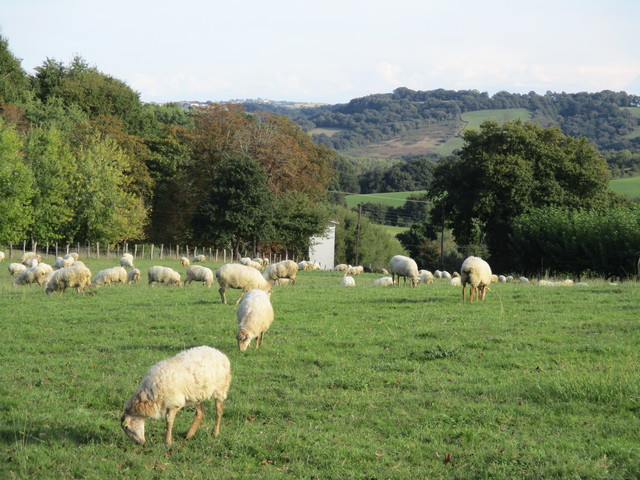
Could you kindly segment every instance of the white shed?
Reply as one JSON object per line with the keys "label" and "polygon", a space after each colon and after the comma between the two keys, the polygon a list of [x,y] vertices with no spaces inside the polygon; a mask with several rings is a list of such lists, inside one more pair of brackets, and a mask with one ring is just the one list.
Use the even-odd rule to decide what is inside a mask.
{"label": "white shed", "polygon": [[309,253],[309,260],[320,265],[323,270],[332,270],[335,265],[335,232],[338,222],[331,220],[323,236],[315,236],[311,238]]}

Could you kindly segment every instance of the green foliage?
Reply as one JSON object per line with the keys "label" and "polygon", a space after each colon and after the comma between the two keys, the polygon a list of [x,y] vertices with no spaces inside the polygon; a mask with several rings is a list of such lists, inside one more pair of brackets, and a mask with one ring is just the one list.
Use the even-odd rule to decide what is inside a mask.
{"label": "green foliage", "polygon": [[25,163],[22,151],[23,145],[22,141],[15,129],[6,125],[0,119],[0,244],[5,244],[9,242],[16,242],[24,238],[24,232],[33,224],[33,212],[31,208],[32,199],[35,193],[33,174]]}
{"label": "green foliage", "polygon": [[516,121],[499,125],[494,122],[484,122],[479,131],[469,130],[464,133],[465,145],[460,154],[460,159],[443,162],[435,169],[433,187],[427,192],[434,202],[433,217],[436,224],[444,224],[451,227],[458,243],[464,245],[487,243],[494,263],[500,269],[508,268],[510,255],[507,241],[514,218],[535,208],[545,206],[592,209],[610,205],[612,201],[608,187],[609,176],[605,162],[584,138],[578,139],[564,136],[558,128],[544,128]]}
{"label": "green foliage", "polygon": [[609,276],[628,277],[636,273],[636,264],[640,254],[640,209],[631,210],[616,208],[595,211],[571,210],[554,207],[538,208],[515,219],[510,240],[514,268],[519,271],[541,274],[546,270],[570,273],[576,275],[592,274]]}
{"label": "green foliage", "polygon": [[0,106],[4,103],[21,103],[27,100],[31,97],[31,92],[29,82],[29,78],[21,66],[21,61],[14,56],[9,49],[8,40],[0,35]]}
{"label": "green foliage", "polygon": [[440,263],[440,245],[438,241],[438,233],[432,225],[425,223],[417,223],[412,225],[410,229],[405,232],[398,234],[397,237],[404,248],[409,252],[409,256],[416,261],[419,266],[433,268]]}

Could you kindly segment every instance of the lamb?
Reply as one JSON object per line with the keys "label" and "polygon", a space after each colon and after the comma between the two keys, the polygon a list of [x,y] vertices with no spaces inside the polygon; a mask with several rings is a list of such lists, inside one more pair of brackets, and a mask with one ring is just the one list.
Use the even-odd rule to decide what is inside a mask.
{"label": "lamb", "polygon": [[183,257],[180,258],[180,262],[182,266],[190,266],[190,262],[188,258],[183,256]]}
{"label": "lamb", "polygon": [[215,271],[216,278],[220,286],[219,292],[221,297],[222,303],[226,304],[226,297],[225,293],[228,288],[241,289],[242,293],[236,303],[236,306],[247,291],[254,289],[259,289],[267,292],[271,292],[271,285],[257,269],[239,264],[230,263],[221,266]]}
{"label": "lamb", "polygon": [[127,281],[129,284],[133,283],[137,283],[140,279],[141,273],[139,269],[135,268],[131,270],[130,270],[127,275]]}
{"label": "lamb", "polygon": [[404,285],[406,285],[407,277],[409,278],[413,287],[417,286],[419,280],[417,263],[412,259],[408,257],[400,255],[396,255],[390,259],[391,268],[390,270],[395,285],[395,276],[398,276],[398,286],[400,286],[400,277],[404,277]]}
{"label": "lamb", "polygon": [[479,297],[483,300],[485,299],[486,291],[492,280],[491,278],[492,274],[491,269],[488,263],[479,257],[471,256],[464,260],[462,264],[461,270],[462,298],[464,303],[465,299],[465,288],[468,283],[470,286],[470,293],[469,302],[473,302],[473,294],[476,293],[476,301]]}
{"label": "lamb", "polygon": [[135,268],[133,256],[129,254],[123,254],[123,255],[120,259],[120,266],[125,268],[129,268],[131,269]]}
{"label": "lamb", "polygon": [[86,266],[72,266],[56,270],[49,280],[45,291],[48,296],[55,292],[65,293],[66,288],[75,288],[79,292],[81,289],[84,297],[88,286],[91,290],[92,294],[95,294],[91,281],[91,272]]}
{"label": "lamb", "polygon": [[290,260],[285,260],[280,262],[269,265],[266,269],[263,276],[267,280],[272,283],[281,278],[287,278],[291,279],[291,283],[295,285],[295,281],[298,271],[298,264]]}
{"label": "lamb", "polygon": [[111,286],[112,283],[120,283],[124,285],[128,279],[127,272],[122,266],[118,266],[99,271],[96,275],[93,280],[93,286],[95,287],[105,285]]}
{"label": "lamb", "polygon": [[346,287],[354,287],[356,286],[355,279],[351,276],[344,276],[342,281],[340,285]]}
{"label": "lamb", "polygon": [[206,256],[201,254],[202,255],[196,255],[193,260],[193,263],[205,263],[206,261]]}
{"label": "lamb", "polygon": [[27,269],[27,267],[21,263],[19,263],[13,262],[8,265],[8,270],[11,276],[14,277],[17,275],[21,272]]}
{"label": "lamb", "polygon": [[204,415],[203,402],[213,397],[216,405],[216,418],[213,436],[219,435],[224,400],[226,399],[232,377],[230,363],[228,357],[216,349],[206,346],[199,346],[181,352],[175,356],[153,365],[143,379],[138,389],[127,401],[124,406],[124,412],[121,418],[121,425],[128,438],[141,445],[145,443],[145,424],[146,418],[160,419],[165,417],[167,429],[164,443],[168,446],[172,444],[172,431],[175,418],[179,410],[185,406],[194,404],[196,411],[195,417],[184,438],[189,439],[194,435]]}
{"label": "lamb", "polygon": [[197,265],[191,265],[186,270],[186,275],[185,284],[190,284],[193,280],[201,282],[209,288],[213,282],[213,274],[212,270],[206,267],[201,266]]}
{"label": "lamb", "polygon": [[183,282],[181,281],[180,274],[176,271],[169,267],[155,266],[151,266],[147,272],[149,285],[151,286],[155,283],[164,283],[168,285],[173,285],[182,286]]}
{"label": "lamb", "polygon": [[238,347],[241,351],[245,351],[254,337],[256,338],[255,349],[259,348],[263,341],[264,335],[272,323],[274,318],[274,312],[270,300],[270,294],[260,289],[252,289],[245,294],[237,310],[238,332],[236,337],[238,343]]}
{"label": "lamb", "polygon": [[394,284],[393,279],[392,277],[386,276],[378,279],[374,280],[373,285],[376,286],[391,286]]}

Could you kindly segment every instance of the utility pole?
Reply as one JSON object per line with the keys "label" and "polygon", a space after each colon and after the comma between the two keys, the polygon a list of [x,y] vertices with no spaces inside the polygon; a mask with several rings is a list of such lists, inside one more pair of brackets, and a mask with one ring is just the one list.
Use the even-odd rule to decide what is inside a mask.
{"label": "utility pole", "polygon": [[359,254],[360,236],[361,214],[362,204],[358,204],[359,210],[358,209],[357,231],[356,242],[355,253],[355,266],[359,266]]}

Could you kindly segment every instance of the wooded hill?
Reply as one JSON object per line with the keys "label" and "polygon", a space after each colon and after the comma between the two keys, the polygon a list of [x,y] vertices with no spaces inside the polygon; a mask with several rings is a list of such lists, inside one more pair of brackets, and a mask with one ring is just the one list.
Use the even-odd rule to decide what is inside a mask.
{"label": "wooded hill", "polygon": [[559,126],[565,135],[588,138],[600,151],[634,150],[640,148],[640,97],[622,92],[604,91],[596,93],[578,93],[574,94],[549,92],[543,95],[532,92],[525,94],[500,92],[492,96],[476,90],[455,91],[442,89],[427,91],[416,91],[406,88],[398,88],[391,93],[371,95],[354,99],[345,104],[306,107],[297,105],[246,101],[243,105],[249,111],[266,111],[288,116],[310,133],[315,141],[330,147],[349,157],[384,158],[431,154],[447,155],[462,145],[459,139],[460,134],[467,126],[476,126],[484,117],[499,121],[518,119],[531,121],[543,127]]}

